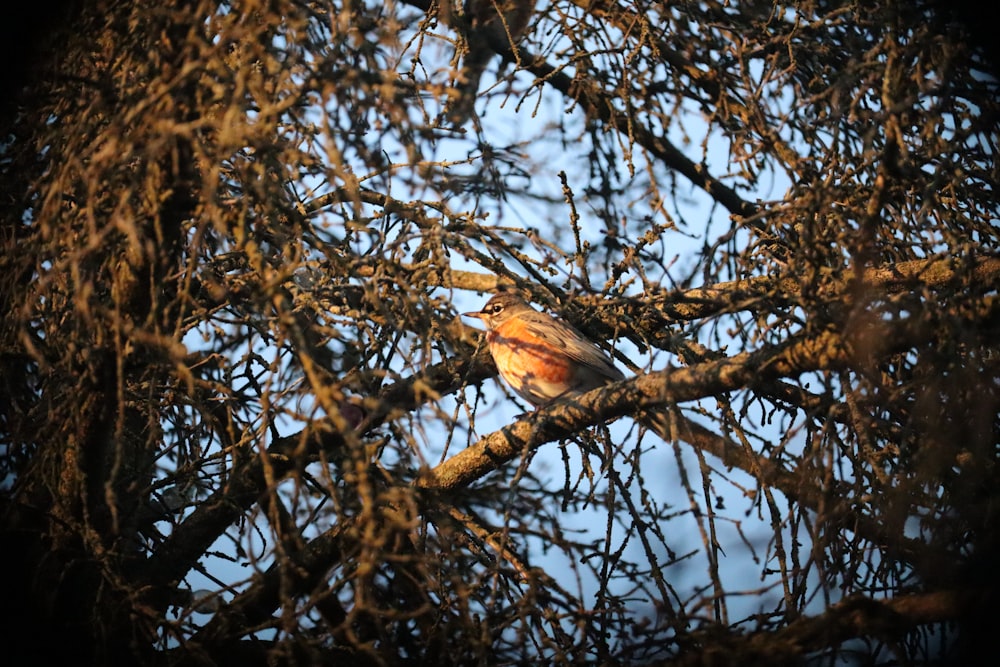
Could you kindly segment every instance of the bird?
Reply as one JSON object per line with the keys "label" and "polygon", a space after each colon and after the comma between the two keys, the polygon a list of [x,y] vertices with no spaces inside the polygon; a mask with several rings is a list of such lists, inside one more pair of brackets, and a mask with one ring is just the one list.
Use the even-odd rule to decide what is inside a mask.
{"label": "bird", "polygon": [[[531,307],[517,292],[501,291],[490,298],[479,312],[462,313],[467,317],[479,319],[485,324],[488,348],[500,375],[514,392],[537,408],[546,406],[556,400],[575,397],[592,390],[627,378],[605,351],[567,322]],[[635,417],[665,440],[670,438],[669,416],[663,411],[644,411]]]}
{"label": "bird", "polygon": [[534,4],[529,0],[466,0],[464,7],[465,39],[467,50],[463,58],[459,81],[456,86],[456,97],[448,113],[449,120],[456,127],[461,126],[472,116],[481,78],[489,62],[498,50],[515,49],[526,30]]}

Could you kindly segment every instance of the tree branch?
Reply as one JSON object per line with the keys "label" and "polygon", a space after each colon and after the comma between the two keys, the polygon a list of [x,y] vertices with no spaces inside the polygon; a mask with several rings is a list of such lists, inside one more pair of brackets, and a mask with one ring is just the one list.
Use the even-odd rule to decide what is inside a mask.
{"label": "tree branch", "polygon": [[818,616],[801,618],[778,630],[757,632],[744,636],[735,635],[727,628],[714,628],[695,634],[703,650],[686,652],[682,657],[659,664],[672,667],[692,667],[717,664],[766,665],[799,664],[803,656],[837,646],[853,638],[875,637],[893,646],[908,632],[921,625],[953,621],[984,596],[978,591],[940,591],[903,596],[888,600],[875,600],[862,596],[855,596],[837,603]]}
{"label": "tree branch", "polygon": [[[566,437],[584,428],[635,412],[691,401],[814,371],[832,371],[852,367],[868,367],[890,354],[903,351],[930,338],[935,330],[930,322],[918,314],[903,321],[882,323],[849,338],[837,332],[828,331],[798,336],[783,344],[682,368],[668,368],[596,389],[571,401],[563,400],[541,408],[499,431],[491,434],[426,473],[417,484],[423,488],[439,490],[457,489],[544,443]],[[970,315],[974,324],[995,326],[999,312],[996,298],[982,301],[978,312]]]}

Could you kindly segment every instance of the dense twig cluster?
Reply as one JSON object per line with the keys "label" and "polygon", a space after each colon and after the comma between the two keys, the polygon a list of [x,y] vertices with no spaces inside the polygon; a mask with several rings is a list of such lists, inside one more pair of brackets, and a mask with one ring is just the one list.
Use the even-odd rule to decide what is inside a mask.
{"label": "dense twig cluster", "polygon": [[[982,611],[994,606],[1000,395],[997,83],[961,25],[931,10],[887,3],[867,11],[825,2],[779,7],[710,2],[566,2],[535,6],[530,21],[489,18],[528,5],[206,0],[174,8],[138,1],[82,4],[70,30],[32,64],[37,83],[16,93],[19,113],[4,116],[0,354],[2,526],[14,558],[4,599],[24,612],[10,633],[48,625],[85,660],[214,664],[347,662],[361,664],[577,663],[778,664],[813,656],[919,663],[975,654]],[[456,319],[461,306],[502,285],[514,285],[610,348],[637,377],[518,417],[490,379],[495,372],[474,331]],[[663,443],[627,418],[651,407],[668,413],[673,437]],[[50,648],[11,640],[14,658],[45,659]]]}

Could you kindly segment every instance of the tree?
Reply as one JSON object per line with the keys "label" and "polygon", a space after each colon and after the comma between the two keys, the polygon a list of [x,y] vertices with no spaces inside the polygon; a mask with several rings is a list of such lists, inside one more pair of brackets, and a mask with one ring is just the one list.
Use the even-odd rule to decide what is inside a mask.
{"label": "tree", "polygon": [[[522,3],[457,5],[296,0],[170,3],[83,1],[66,24],[53,26],[15,84],[3,145],[2,404],[4,600],[15,615],[4,627],[12,661],[36,664],[68,650],[83,662],[165,664],[411,664],[528,663],[783,664],[803,661],[926,664],[976,660],[997,602],[1000,266],[997,200],[998,87],[984,45],[946,9],[920,3],[759,5],[754,3],[564,2],[536,6],[525,25]],[[529,412],[501,385],[476,329],[457,317],[501,286],[520,290],[606,346],[637,377]],[[661,414],[671,430],[665,442],[630,419],[643,410]],[[479,91],[472,111],[460,91]]]}

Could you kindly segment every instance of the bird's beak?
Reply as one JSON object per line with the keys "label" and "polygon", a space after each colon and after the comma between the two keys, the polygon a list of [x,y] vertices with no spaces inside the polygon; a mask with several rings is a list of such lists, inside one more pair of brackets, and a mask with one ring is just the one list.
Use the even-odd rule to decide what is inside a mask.
{"label": "bird's beak", "polygon": [[482,320],[485,316],[484,313],[478,312],[468,312],[466,313],[462,313],[461,316],[466,317],[470,317]]}

